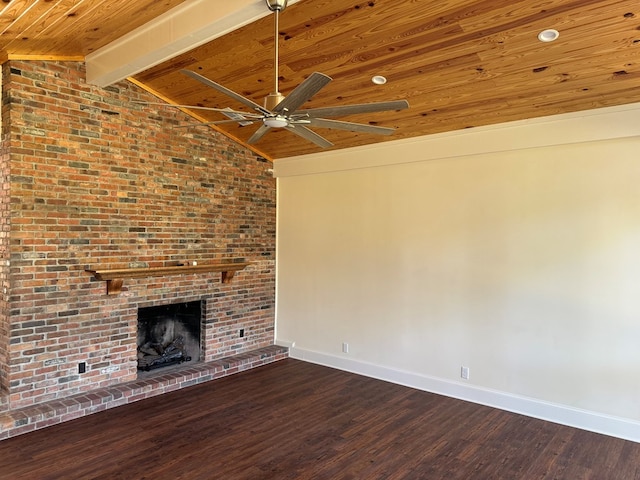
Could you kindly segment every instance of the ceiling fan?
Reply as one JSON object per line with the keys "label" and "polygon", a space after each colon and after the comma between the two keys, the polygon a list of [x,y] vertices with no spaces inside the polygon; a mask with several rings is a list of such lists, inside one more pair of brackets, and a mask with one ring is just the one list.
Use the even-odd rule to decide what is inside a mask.
{"label": "ceiling fan", "polygon": [[255,143],[273,128],[282,128],[324,148],[332,147],[332,143],[306,126],[345,130],[354,132],[387,135],[393,133],[395,129],[364,124],[333,120],[325,117],[337,117],[356,114],[406,109],[409,105],[406,100],[391,101],[307,109],[299,108],[331,81],[331,77],[321,73],[314,72],[286,96],[280,93],[278,87],[279,74],[278,69],[278,49],[279,15],[287,6],[287,0],[265,0],[268,7],[274,14],[274,58],[274,92],[265,97],[263,106],[193,71],[182,69],[182,73],[208,86],[250,108],[251,112],[236,111],[229,108],[222,109],[209,107],[200,107],[185,105],[172,105],[178,107],[216,111],[228,117],[228,120],[215,121],[201,123],[206,125],[236,122],[243,126],[258,123],[262,124],[247,141],[248,145]]}

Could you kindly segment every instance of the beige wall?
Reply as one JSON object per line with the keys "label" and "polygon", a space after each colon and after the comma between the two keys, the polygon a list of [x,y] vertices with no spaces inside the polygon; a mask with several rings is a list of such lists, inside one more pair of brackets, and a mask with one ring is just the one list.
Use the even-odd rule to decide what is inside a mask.
{"label": "beige wall", "polygon": [[[607,115],[577,115],[456,134],[377,147],[389,158],[388,166],[378,159],[363,165],[362,149],[343,153],[339,168],[327,171],[336,153],[275,162],[279,181],[277,336],[281,342],[295,342],[292,355],[377,376],[412,384],[403,378],[427,378],[462,397],[482,402],[486,392],[507,398],[528,399],[530,408],[538,403],[602,418],[620,417],[627,426],[640,426],[640,313],[640,137],[637,132],[601,137],[584,133],[566,143],[558,129],[579,130],[581,122],[602,123],[605,131],[614,119],[638,118],[639,109],[606,110]],[[433,152],[456,152],[472,144],[479,153],[434,156]],[[487,148],[501,134],[508,149]],[[470,380],[460,379],[460,366],[470,367]],[[342,342],[349,343],[349,353],[342,353]]]}

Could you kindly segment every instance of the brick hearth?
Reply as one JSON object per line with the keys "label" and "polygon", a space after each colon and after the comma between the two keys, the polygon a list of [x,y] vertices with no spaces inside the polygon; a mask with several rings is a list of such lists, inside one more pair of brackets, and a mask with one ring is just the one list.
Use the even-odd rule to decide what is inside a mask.
{"label": "brick hearth", "polygon": [[68,397],[64,399],[47,402],[34,406],[3,413],[0,406],[0,440],[98,412],[183,388],[220,378],[286,358],[289,350],[285,347],[271,346],[207,363],[201,363],[185,368],[170,368],[165,372],[159,370],[145,378],[110,387]]}

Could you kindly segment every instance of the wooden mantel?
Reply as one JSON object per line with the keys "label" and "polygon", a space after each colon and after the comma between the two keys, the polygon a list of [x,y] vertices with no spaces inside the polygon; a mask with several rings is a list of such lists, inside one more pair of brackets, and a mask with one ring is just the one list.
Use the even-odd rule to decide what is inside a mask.
{"label": "wooden mantel", "polygon": [[108,295],[120,294],[124,279],[133,278],[153,277],[186,274],[216,272],[221,272],[221,279],[222,283],[229,283],[233,277],[236,271],[244,269],[250,263],[246,262],[225,262],[227,263],[204,264],[200,265],[196,264],[189,264],[160,267],[136,268],[114,269],[109,270],[105,269],[85,270],[94,276],[97,280],[106,281]]}

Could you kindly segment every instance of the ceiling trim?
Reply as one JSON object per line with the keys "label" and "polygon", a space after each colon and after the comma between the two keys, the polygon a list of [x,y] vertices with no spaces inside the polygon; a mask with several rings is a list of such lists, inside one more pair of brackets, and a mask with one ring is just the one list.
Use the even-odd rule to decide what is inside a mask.
{"label": "ceiling trim", "polygon": [[[86,56],[86,79],[88,83],[103,87],[120,81],[239,28],[272,13],[263,2],[255,0],[214,1],[208,0],[189,0],[161,16],[102,48]],[[290,5],[300,0],[289,0]]]}
{"label": "ceiling trim", "polygon": [[1,63],[8,60],[29,61],[64,61],[83,62],[85,59],[85,57],[81,55],[47,55],[25,54],[8,54]]}
{"label": "ceiling trim", "polygon": [[504,123],[375,144],[278,159],[274,160],[274,177],[283,177],[324,173],[450,158],[570,144],[626,138],[640,138],[640,103],[636,103]]}

